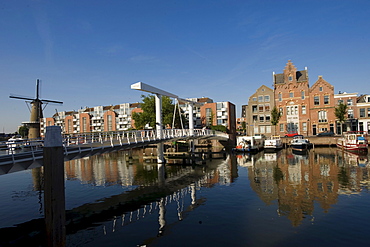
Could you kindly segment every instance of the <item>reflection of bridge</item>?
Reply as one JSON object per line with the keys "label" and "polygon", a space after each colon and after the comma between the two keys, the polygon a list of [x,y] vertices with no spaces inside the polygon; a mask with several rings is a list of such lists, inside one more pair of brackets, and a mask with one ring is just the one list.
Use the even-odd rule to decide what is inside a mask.
{"label": "reflection of bridge", "polygon": [[[160,135],[157,130],[120,131],[108,132],[75,134],[63,135],[64,160],[68,160],[119,150],[131,149],[137,147],[168,141],[180,140],[203,139],[209,139],[228,140],[228,135],[224,133],[205,129],[195,129],[191,131],[188,129],[163,129]],[[36,167],[43,165],[43,148],[40,142],[34,142],[25,141],[17,143],[18,147],[8,147],[4,144],[1,150],[0,161],[0,175]]]}

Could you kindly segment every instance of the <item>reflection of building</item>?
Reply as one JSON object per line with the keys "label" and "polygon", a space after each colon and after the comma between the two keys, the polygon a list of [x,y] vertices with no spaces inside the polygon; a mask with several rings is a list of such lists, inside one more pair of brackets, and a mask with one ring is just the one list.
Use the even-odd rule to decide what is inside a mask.
{"label": "reflection of building", "polygon": [[296,155],[292,154],[290,150],[281,150],[276,157],[264,156],[257,160],[253,166],[249,168],[248,174],[252,187],[263,201],[267,204],[272,204],[276,199],[278,203],[278,211],[279,215],[286,215],[291,221],[293,226],[299,226],[306,215],[313,215],[314,205],[317,201],[325,211],[329,210],[331,206],[337,202],[339,188],[338,175],[339,170],[334,153],[327,154],[321,153],[317,148],[315,152],[310,152],[308,156]]}

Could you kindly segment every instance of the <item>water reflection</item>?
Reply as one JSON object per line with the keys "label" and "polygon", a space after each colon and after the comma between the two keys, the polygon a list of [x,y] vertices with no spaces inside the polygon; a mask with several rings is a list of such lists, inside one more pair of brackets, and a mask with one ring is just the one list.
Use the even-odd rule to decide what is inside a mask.
{"label": "water reflection", "polygon": [[[212,207],[221,225],[225,223],[242,228],[250,224],[256,227],[262,224],[265,231],[266,220],[259,210],[261,201],[269,208],[273,208],[272,213],[277,218],[274,227],[286,226],[285,221],[289,220],[289,227],[295,228],[307,221],[316,225],[318,210],[329,214],[341,195],[357,194],[368,190],[370,182],[368,156],[344,152],[335,148],[316,148],[306,153],[295,154],[291,149],[285,149],[275,153],[266,153],[262,152],[252,155],[232,155],[222,156],[197,164],[175,164],[159,165],[145,161],[146,154],[141,149],[103,154],[65,162],[66,196],[68,206],[66,214],[67,222],[68,246],[81,246],[87,244],[93,245],[97,239],[115,239],[124,232],[132,234],[137,231],[142,232],[142,236],[137,236],[135,244],[150,246],[154,242],[178,231],[189,230],[189,218],[201,211],[203,219],[211,220],[203,206]],[[33,183],[32,190],[40,193],[32,195],[39,197],[40,216],[42,213],[42,168],[32,170]],[[19,235],[34,234],[37,229],[28,227],[33,220],[26,219],[24,223],[10,229],[0,229],[0,235],[5,236],[10,231],[19,233],[22,226],[26,230]],[[6,205],[0,204],[5,215],[11,211],[13,200]],[[245,211],[254,217],[243,218]],[[220,228],[216,234],[223,234],[224,229]],[[244,193],[250,187],[253,193]],[[130,242],[135,237],[129,235]],[[226,214],[231,210],[233,215]],[[236,224],[231,220],[240,221]],[[214,198],[220,201],[215,202]],[[197,225],[202,223],[197,221]]]}
{"label": "water reflection", "polygon": [[237,157],[239,164],[248,168],[248,175],[252,188],[268,206],[277,202],[278,206],[277,212],[279,216],[284,216],[288,217],[294,227],[301,224],[303,219],[308,216],[312,216],[316,202],[327,213],[333,205],[337,203],[338,196],[342,194],[357,194],[363,190],[368,190],[369,186],[369,172],[368,157],[329,148],[317,148],[306,153],[295,154],[289,148],[273,154],[269,153],[261,153],[254,156],[246,155]]}

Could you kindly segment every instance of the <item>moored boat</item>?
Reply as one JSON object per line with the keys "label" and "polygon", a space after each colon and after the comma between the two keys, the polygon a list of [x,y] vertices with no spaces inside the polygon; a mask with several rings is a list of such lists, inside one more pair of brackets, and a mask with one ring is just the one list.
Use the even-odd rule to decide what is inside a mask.
{"label": "moored boat", "polygon": [[9,149],[15,150],[13,149],[18,149],[22,148],[23,145],[26,140],[22,138],[23,137],[16,135],[18,136],[14,136],[8,139],[8,142],[7,140],[6,144]]}
{"label": "moored boat", "polygon": [[264,147],[265,151],[274,151],[279,150],[283,148],[283,143],[280,137],[281,136],[271,136],[270,138],[265,140],[264,143]]}
{"label": "moored boat", "polygon": [[291,141],[290,145],[293,150],[301,151],[302,150],[306,150],[310,148],[311,148],[312,144],[310,143],[308,139],[304,138],[304,136],[302,135],[297,135],[295,136],[294,136],[292,141]]}
{"label": "moored boat", "polygon": [[362,131],[351,131],[344,133],[342,138],[339,138],[336,143],[337,147],[350,151],[359,152],[367,152],[368,150],[368,145],[367,136],[366,132]]}
{"label": "moored boat", "polygon": [[232,149],[233,151],[238,152],[257,152],[263,149],[264,145],[264,136],[259,135],[257,136],[241,136],[237,137],[237,143],[236,147]]}

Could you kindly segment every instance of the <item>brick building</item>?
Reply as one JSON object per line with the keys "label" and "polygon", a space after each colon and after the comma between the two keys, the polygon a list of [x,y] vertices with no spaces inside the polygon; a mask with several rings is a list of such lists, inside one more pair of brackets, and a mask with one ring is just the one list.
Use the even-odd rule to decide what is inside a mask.
{"label": "brick building", "polygon": [[276,106],[282,114],[280,120],[276,129],[276,133],[281,136],[283,136],[287,133],[292,132],[297,132],[302,134],[307,131],[308,125],[310,102],[308,73],[307,69],[299,71],[297,69],[290,60],[289,60],[282,74],[274,74],[273,77],[275,101]]}
{"label": "brick building", "polygon": [[[308,129],[307,135],[315,135],[320,132],[329,131],[335,132],[335,122],[336,124],[335,108],[336,106],[334,98],[334,87],[322,78],[322,76],[319,76],[317,81],[311,87],[309,92],[310,98],[309,119],[307,119]],[[303,131],[307,129],[305,125],[303,125]]]}
{"label": "brick building", "polygon": [[200,113],[202,122],[202,126],[221,125],[225,126],[229,134],[234,135],[236,134],[236,120],[235,105],[230,102],[217,102],[213,103],[207,103],[200,107]]}

